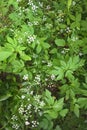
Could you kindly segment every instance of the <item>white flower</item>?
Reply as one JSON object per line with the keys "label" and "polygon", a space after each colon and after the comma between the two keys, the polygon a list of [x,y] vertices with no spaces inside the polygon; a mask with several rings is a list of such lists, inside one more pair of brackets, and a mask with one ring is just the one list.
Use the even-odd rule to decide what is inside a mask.
{"label": "white flower", "polygon": [[13,115],[11,119],[14,121],[15,120],[17,120],[17,116],[15,115]]}
{"label": "white flower", "polygon": [[53,73],[51,76],[52,81],[53,80],[55,79],[55,75]]}
{"label": "white flower", "polygon": [[12,128],[17,129],[15,130],[19,129],[19,125],[17,124],[13,124]]}
{"label": "white flower", "polygon": [[26,120],[25,125],[29,125],[31,123],[27,121]]}
{"label": "white flower", "polygon": [[65,51],[63,50],[60,52],[63,54],[65,54]]}
{"label": "white flower", "polygon": [[27,108],[27,110],[31,109],[31,104],[29,104]]}
{"label": "white flower", "polygon": [[76,4],[75,0],[74,2],[73,0],[72,5],[75,6]]}
{"label": "white flower", "polygon": [[21,107],[18,109],[20,114],[23,114],[24,113],[24,109],[25,108]]}
{"label": "white flower", "polygon": [[23,76],[24,81],[25,80],[28,80],[28,74],[27,74]]}
{"label": "white flower", "polygon": [[24,99],[25,97],[25,95],[22,95],[21,98]]}
{"label": "white flower", "polygon": [[28,37],[27,41],[28,43],[35,42],[33,41],[37,38],[36,37],[35,35],[31,35],[29,36]]}
{"label": "white flower", "polygon": [[50,67],[52,66],[52,63],[50,62],[49,61],[47,66]]}
{"label": "white flower", "polygon": [[41,101],[40,104],[41,108],[42,107],[45,105],[44,101]]}
{"label": "white flower", "polygon": [[82,56],[84,54],[80,52],[79,55],[80,56]]}

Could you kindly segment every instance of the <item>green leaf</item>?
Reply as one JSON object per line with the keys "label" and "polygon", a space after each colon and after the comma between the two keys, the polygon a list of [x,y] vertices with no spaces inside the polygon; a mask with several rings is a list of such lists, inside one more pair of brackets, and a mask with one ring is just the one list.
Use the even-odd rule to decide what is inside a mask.
{"label": "green leaf", "polygon": [[44,49],[48,49],[50,46],[48,43],[44,42],[43,41],[42,47],[43,45]]}
{"label": "green leaf", "polygon": [[53,110],[46,110],[44,113],[48,114],[52,119],[56,119],[58,115],[58,112]]}
{"label": "green leaf", "polygon": [[77,117],[79,118],[79,105],[77,104],[75,104],[74,108],[74,112]]}
{"label": "green leaf", "polygon": [[58,75],[57,80],[59,80],[63,79],[64,75],[64,71],[61,67],[58,71]]}
{"label": "green leaf", "polygon": [[47,90],[46,89],[45,95],[46,95],[45,99],[48,104],[49,105],[53,105],[54,101],[54,97],[51,96],[51,92]]}
{"label": "green leaf", "polygon": [[5,51],[1,51],[0,54],[0,61],[4,61],[5,60],[10,56],[12,55],[12,52]]}
{"label": "green leaf", "polygon": [[48,129],[49,121],[48,120],[44,118],[40,123],[40,128],[44,128],[42,129],[46,130]]}
{"label": "green leaf", "polygon": [[8,35],[7,40],[8,42],[12,44],[14,43],[14,40],[10,37]]}
{"label": "green leaf", "polygon": [[69,10],[72,3],[72,0],[68,0],[68,5],[67,3],[68,9]]}
{"label": "green leaf", "polygon": [[56,130],[62,130],[58,124],[55,129]]}
{"label": "green leaf", "polygon": [[60,115],[63,117],[65,117],[68,112],[68,109],[65,109],[60,111]]}
{"label": "green leaf", "polygon": [[42,49],[40,45],[39,43],[36,49],[37,53],[39,54],[40,53]]}
{"label": "green leaf", "polygon": [[64,103],[64,98],[59,99],[57,102],[56,100],[53,106],[53,109],[56,111],[61,111],[63,107]]}
{"label": "green leaf", "polygon": [[56,39],[55,42],[56,45],[59,46],[65,46],[65,40],[61,39]]}
{"label": "green leaf", "polygon": [[20,56],[23,60],[27,61],[31,60],[31,57],[22,52],[21,54],[20,52]]}
{"label": "green leaf", "polygon": [[69,70],[68,70],[65,75],[65,78],[66,76],[69,80],[73,81],[71,80],[74,80],[73,71]]}
{"label": "green leaf", "polygon": [[4,101],[11,97],[12,95],[9,93],[5,94],[7,95],[0,96],[0,101]]}
{"label": "green leaf", "polygon": [[79,98],[78,100],[78,104],[79,104],[81,108],[83,108],[87,109],[87,98]]}

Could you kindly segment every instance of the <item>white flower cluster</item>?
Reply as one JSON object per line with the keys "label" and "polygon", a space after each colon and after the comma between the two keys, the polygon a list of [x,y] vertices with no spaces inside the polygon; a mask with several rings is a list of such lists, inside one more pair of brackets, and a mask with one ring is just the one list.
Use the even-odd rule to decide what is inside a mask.
{"label": "white flower cluster", "polygon": [[15,115],[13,115],[11,119],[14,121],[14,120],[18,120],[17,116]]}
{"label": "white flower cluster", "polygon": [[39,2],[39,5],[42,9],[43,5],[43,2]]}
{"label": "white flower cluster", "polygon": [[55,75],[53,73],[51,76],[52,81],[53,80],[55,79]]}
{"label": "white flower cluster", "polygon": [[78,40],[78,37],[77,36],[73,36],[71,39],[73,42]]}
{"label": "white flower cluster", "polygon": [[76,4],[75,0],[74,2],[73,0],[72,5],[75,6]]}
{"label": "white flower cluster", "polygon": [[23,105],[21,105],[18,110],[20,115],[21,113],[23,116],[24,111],[25,113]]}
{"label": "white flower cluster", "polygon": [[25,124],[26,126],[31,124],[30,123],[29,121],[25,121]]}
{"label": "white flower cluster", "polygon": [[28,74],[26,74],[23,76],[23,80],[28,80]]}
{"label": "white flower cluster", "polygon": [[[37,120],[36,118],[37,116],[40,117],[43,115],[42,108],[43,108],[45,104],[43,100],[42,101],[42,96],[37,94],[34,95],[32,90],[32,86],[26,86],[26,88],[20,91],[23,92],[21,96],[20,97],[20,103],[18,108],[17,109],[17,114],[14,114],[11,119],[12,121],[12,128],[15,129],[20,129],[21,127],[19,122],[19,118],[23,117],[22,118],[22,124],[23,122],[25,126],[28,126],[33,128],[38,126],[39,124],[38,118]],[[40,78],[38,75],[36,76]],[[36,79],[38,79],[37,77]]]}
{"label": "white flower cluster", "polygon": [[21,0],[17,0],[17,2],[21,2]]}
{"label": "white flower cluster", "polygon": [[67,54],[65,53],[69,52],[70,49],[68,48],[63,48],[63,51],[62,49],[61,54]]}
{"label": "white flower cluster", "polygon": [[47,5],[46,8],[48,10],[52,9],[51,8],[50,5]]}
{"label": "white flower cluster", "polygon": [[50,62],[48,62],[47,66],[50,67],[52,66],[52,63]]}
{"label": "white flower cluster", "polygon": [[12,128],[18,130],[19,129],[19,125],[18,124],[14,124],[13,123]]}
{"label": "white flower cluster", "polygon": [[32,127],[37,127],[39,124],[40,123],[36,121],[32,121]]}
{"label": "white flower cluster", "polygon": [[28,5],[30,5],[33,12],[36,12],[38,8],[38,6],[34,5],[33,1],[32,0],[28,0]]}
{"label": "white flower cluster", "polygon": [[17,124],[18,118],[16,115],[13,115],[11,119],[12,121],[12,128],[18,130],[20,126]]}
{"label": "white flower cluster", "polygon": [[71,33],[71,31],[70,27],[68,27],[65,29],[66,33]]}
{"label": "white flower cluster", "polygon": [[41,78],[40,80],[40,75],[36,75],[34,81],[36,84],[40,84]]}
{"label": "white flower cluster", "polygon": [[27,41],[29,44],[35,41],[36,37],[35,35],[30,35],[29,37],[28,35]]}

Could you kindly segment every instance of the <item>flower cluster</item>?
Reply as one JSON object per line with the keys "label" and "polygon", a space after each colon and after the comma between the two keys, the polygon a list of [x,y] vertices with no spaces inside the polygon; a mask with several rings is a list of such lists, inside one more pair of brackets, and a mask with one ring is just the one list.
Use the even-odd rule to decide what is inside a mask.
{"label": "flower cluster", "polygon": [[41,78],[40,80],[40,75],[36,75],[34,81],[36,84],[40,84]]}
{"label": "flower cluster", "polygon": [[38,8],[39,7],[35,5],[32,0],[28,0],[28,5],[30,5],[33,12],[36,12]]}
{"label": "flower cluster", "polygon": [[35,35],[30,35],[29,37],[28,35],[27,41],[29,44],[35,41],[36,37]]}
{"label": "flower cluster", "polygon": [[[21,116],[21,120],[24,126],[26,126],[30,128],[30,127],[35,128],[33,127],[38,127],[39,123],[39,119],[43,114],[42,110],[45,104],[43,100],[42,101],[42,96],[37,94],[35,94],[33,95],[32,87],[31,86],[27,86],[26,88],[22,90],[21,88],[22,93],[20,97],[20,102],[18,106],[15,115],[14,113],[11,119],[12,121],[12,128],[15,129],[19,129],[22,127],[17,124],[20,122],[20,118]],[[37,76],[38,78],[38,75]]]}
{"label": "flower cluster", "polygon": [[27,74],[23,76],[23,80],[28,80],[28,74]]}

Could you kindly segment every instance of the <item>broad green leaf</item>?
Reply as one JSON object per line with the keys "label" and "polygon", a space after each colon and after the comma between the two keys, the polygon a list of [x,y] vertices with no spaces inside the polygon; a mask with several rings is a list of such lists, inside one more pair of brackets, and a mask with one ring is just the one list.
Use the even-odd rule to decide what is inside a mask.
{"label": "broad green leaf", "polygon": [[70,80],[74,80],[73,71],[69,70],[68,70],[65,75],[65,77],[66,77]]}
{"label": "broad green leaf", "polygon": [[[79,98],[78,100],[78,104],[79,104],[81,108],[83,108],[87,109],[87,98]],[[87,95],[86,94],[86,96],[87,96]]]}
{"label": "broad green leaf", "polygon": [[40,123],[40,128],[44,128],[42,129],[47,130],[49,125],[49,121],[48,120],[44,118]]}
{"label": "broad green leaf", "polygon": [[8,42],[12,44],[14,43],[14,40],[10,37],[8,35],[7,40]]}
{"label": "broad green leaf", "polygon": [[22,52],[21,54],[20,52],[20,56],[23,60],[27,61],[31,60],[31,57]]}
{"label": "broad green leaf", "polygon": [[68,5],[67,3],[68,9],[69,10],[72,3],[72,0],[68,0]]}
{"label": "broad green leaf", "polygon": [[40,53],[42,49],[41,45],[38,44],[38,45],[36,49],[37,53],[39,54]]}
{"label": "broad green leaf", "polygon": [[51,96],[51,92],[47,90],[46,89],[45,95],[46,95],[45,99],[49,106],[50,104],[50,106],[53,105],[54,101],[54,98],[55,97]]}
{"label": "broad green leaf", "polygon": [[44,42],[43,41],[42,47],[43,45],[44,49],[48,49],[50,46],[48,43]]}
{"label": "broad green leaf", "polygon": [[5,60],[10,56],[12,55],[12,52],[5,51],[1,51],[0,54],[0,61],[4,61]]}
{"label": "broad green leaf", "polygon": [[61,67],[58,71],[58,75],[57,80],[59,80],[63,79],[64,75],[64,71]]}
{"label": "broad green leaf", "polygon": [[64,109],[60,111],[60,115],[63,117],[65,117],[68,112],[68,109]]}
{"label": "broad green leaf", "polygon": [[65,46],[65,40],[61,39],[56,39],[55,42],[56,45],[59,46]]}
{"label": "broad green leaf", "polygon": [[64,98],[59,99],[57,102],[56,100],[53,106],[53,109],[56,111],[61,111],[63,107],[64,103]]}
{"label": "broad green leaf", "polygon": [[0,101],[4,101],[11,97],[12,95],[9,93],[5,94],[7,95],[0,96]]}
{"label": "broad green leaf", "polygon": [[58,112],[53,110],[46,110],[44,113],[48,114],[52,119],[56,119],[58,115]]}

